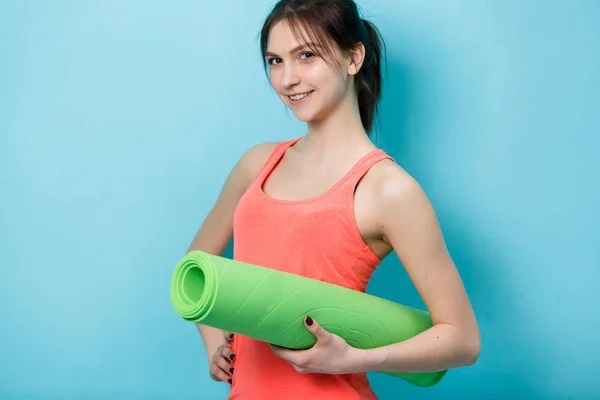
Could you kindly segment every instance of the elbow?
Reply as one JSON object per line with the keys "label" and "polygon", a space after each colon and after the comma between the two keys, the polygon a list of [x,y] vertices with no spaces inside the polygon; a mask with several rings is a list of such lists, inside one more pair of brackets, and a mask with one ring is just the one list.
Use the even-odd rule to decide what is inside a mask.
{"label": "elbow", "polygon": [[476,363],[479,357],[481,349],[481,339],[479,331],[476,326],[475,328],[470,327],[468,328],[456,329],[454,361],[456,367],[463,367],[470,366]]}
{"label": "elbow", "polygon": [[474,335],[471,335],[469,339],[464,343],[465,366],[469,366],[475,364],[479,357],[481,349],[481,339],[478,333]]}

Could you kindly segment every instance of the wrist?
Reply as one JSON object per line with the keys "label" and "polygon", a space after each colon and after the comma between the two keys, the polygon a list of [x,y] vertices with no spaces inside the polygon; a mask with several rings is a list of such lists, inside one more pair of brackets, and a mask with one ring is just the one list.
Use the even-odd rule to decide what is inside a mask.
{"label": "wrist", "polygon": [[350,372],[364,372],[379,371],[386,357],[386,354],[383,348],[364,349],[352,348],[352,353],[350,359],[349,366],[352,371]]}

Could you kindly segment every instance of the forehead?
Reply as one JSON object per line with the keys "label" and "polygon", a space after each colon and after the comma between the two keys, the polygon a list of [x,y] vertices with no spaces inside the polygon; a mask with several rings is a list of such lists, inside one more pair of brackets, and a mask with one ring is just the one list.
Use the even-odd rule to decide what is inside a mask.
{"label": "forehead", "polygon": [[270,30],[267,44],[266,54],[276,54],[281,56],[294,53],[296,51],[307,48],[320,54],[337,59],[341,57],[341,52],[337,44],[326,37],[318,36],[318,31],[309,28],[310,32],[299,22],[292,26],[285,18],[274,24]]}
{"label": "forehead", "polygon": [[284,19],[279,21],[271,27],[268,39],[268,51],[275,52],[286,52],[298,46],[307,42],[308,35],[305,29],[302,26],[297,33],[298,37],[295,36],[288,21]]}

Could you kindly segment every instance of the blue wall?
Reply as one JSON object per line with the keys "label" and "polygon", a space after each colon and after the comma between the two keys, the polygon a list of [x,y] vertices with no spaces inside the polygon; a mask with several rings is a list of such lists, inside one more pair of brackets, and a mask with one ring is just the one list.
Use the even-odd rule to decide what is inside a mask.
{"label": "blue wall", "polygon": [[[291,139],[304,131],[270,90],[260,65],[256,37],[270,2],[241,0],[225,2],[67,2],[3,1],[0,10],[0,399],[224,399],[228,386],[209,380],[203,346],[195,328],[174,314],[167,295],[170,274],[215,199],[228,172],[245,149],[261,141]],[[370,375],[380,399],[555,399],[600,397],[600,384],[592,368],[598,366],[600,325],[596,288],[600,273],[600,161],[594,158],[600,151],[600,3],[594,1],[560,2],[396,1],[361,1],[365,16],[378,24],[389,46],[388,74],[378,143],[421,182],[435,204],[451,251],[462,274],[481,326],[484,347],[477,365],[450,372],[437,387],[422,390],[382,375]],[[390,256],[376,273],[368,291],[410,305],[422,305],[399,262]]]}

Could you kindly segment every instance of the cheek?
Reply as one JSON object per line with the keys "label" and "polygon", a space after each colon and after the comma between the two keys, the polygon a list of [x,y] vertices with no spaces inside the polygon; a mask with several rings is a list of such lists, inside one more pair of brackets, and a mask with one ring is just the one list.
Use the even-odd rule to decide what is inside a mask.
{"label": "cheek", "polygon": [[321,65],[317,64],[308,66],[303,72],[303,76],[305,81],[314,87],[321,88],[326,88],[330,79],[330,75],[327,70]]}
{"label": "cheek", "polygon": [[321,96],[325,97],[327,102],[332,101],[337,101],[345,93],[345,85],[340,76],[328,69],[324,68],[319,68],[312,71],[307,76],[311,86],[318,88]]}
{"label": "cheek", "polygon": [[275,69],[273,69],[269,71],[269,80],[271,85],[275,90],[279,91],[280,87],[278,86],[280,86],[279,82],[281,81],[279,75],[278,71]]}

